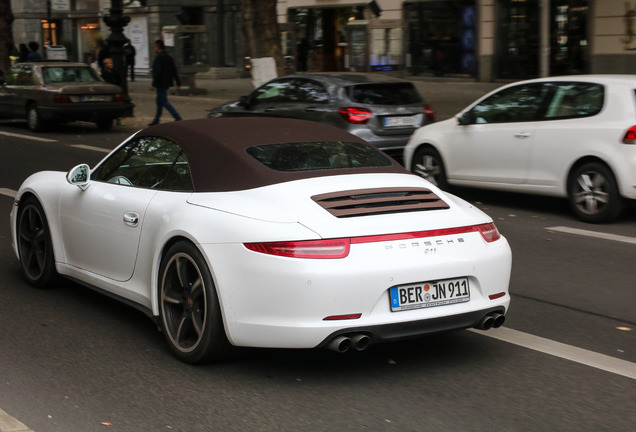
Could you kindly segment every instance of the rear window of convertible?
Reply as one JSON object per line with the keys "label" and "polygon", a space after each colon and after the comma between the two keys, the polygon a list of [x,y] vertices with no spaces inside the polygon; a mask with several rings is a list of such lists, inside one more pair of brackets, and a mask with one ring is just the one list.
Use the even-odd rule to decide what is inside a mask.
{"label": "rear window of convertible", "polygon": [[286,172],[337,169],[380,167],[390,166],[391,162],[386,156],[374,149],[361,143],[341,142],[302,142],[298,143],[284,143],[250,147],[246,152],[251,156],[264,165],[274,170]]}

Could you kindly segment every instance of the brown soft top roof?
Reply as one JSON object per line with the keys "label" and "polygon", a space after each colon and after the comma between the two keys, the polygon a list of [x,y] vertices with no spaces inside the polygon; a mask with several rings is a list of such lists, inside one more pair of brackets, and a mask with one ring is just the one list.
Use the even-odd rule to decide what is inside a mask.
{"label": "brown soft top roof", "polygon": [[211,118],[164,123],[144,129],[136,136],[159,136],[167,138],[179,144],[186,154],[189,164],[195,192],[218,192],[243,190],[300,179],[347,174],[372,173],[409,173],[390,157],[391,165],[383,167],[338,169],[284,172],[275,170],[267,167],[248,154],[245,149],[255,146],[279,143],[338,141],[362,143],[374,148],[363,140],[343,130],[316,122],[293,119],[251,117],[253,118]]}

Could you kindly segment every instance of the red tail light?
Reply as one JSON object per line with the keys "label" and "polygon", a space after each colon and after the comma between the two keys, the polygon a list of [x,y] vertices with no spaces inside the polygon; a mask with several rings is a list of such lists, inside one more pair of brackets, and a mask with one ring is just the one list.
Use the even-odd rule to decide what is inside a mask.
{"label": "red tail light", "polygon": [[319,240],[301,241],[279,242],[253,243],[246,243],[245,247],[250,250],[257,252],[273,255],[297,258],[314,258],[327,259],[344,258],[349,254],[350,246],[350,239],[330,239],[328,240]]}
{"label": "red tail light", "polygon": [[339,113],[344,119],[350,123],[355,124],[365,124],[372,116],[372,112],[365,108],[340,108]]}
{"label": "red tail light", "polygon": [[62,94],[57,94],[53,96],[53,102],[56,103],[70,103],[72,102],[70,98],[68,96],[60,95]]}
{"label": "red tail light", "polygon": [[434,122],[435,120],[435,113],[433,107],[430,105],[426,105],[424,108],[423,112],[425,116],[430,122]]}
{"label": "red tail light", "polygon": [[272,255],[296,258],[335,259],[348,257],[351,244],[358,244],[389,241],[409,240],[419,238],[442,236],[475,232],[479,232],[486,242],[493,242],[501,238],[500,234],[494,223],[488,223],[479,225],[433,230],[404,233],[366,236],[336,239],[280,242],[247,243],[243,244],[247,249],[256,252]]}
{"label": "red tail light", "polygon": [[124,102],[124,98],[123,94],[115,94],[112,98],[112,102]]}
{"label": "red tail light", "polygon": [[636,144],[636,126],[631,126],[626,132],[623,138],[623,143],[626,144]]}

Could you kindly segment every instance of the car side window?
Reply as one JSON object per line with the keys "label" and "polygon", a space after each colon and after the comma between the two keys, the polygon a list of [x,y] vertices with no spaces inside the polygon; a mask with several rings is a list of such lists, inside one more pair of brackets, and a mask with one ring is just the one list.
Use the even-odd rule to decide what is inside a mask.
{"label": "car side window", "polygon": [[283,103],[293,101],[290,97],[291,91],[291,87],[293,86],[293,82],[289,80],[277,80],[277,81],[268,83],[255,90],[251,98],[253,103],[259,104],[260,103]]}
{"label": "car side window", "polygon": [[179,145],[170,140],[159,137],[143,137],[132,141],[122,147],[114,153],[102,164],[98,167],[92,175],[92,180],[136,187],[175,191],[189,191],[193,190],[187,158]]}
{"label": "car side window", "polygon": [[289,89],[289,94],[291,101],[295,102],[312,103],[329,103],[329,94],[326,88],[318,82],[311,80],[305,80],[297,79]]}
{"label": "car side window", "polygon": [[546,112],[545,118],[549,120],[554,119],[576,118],[592,116],[597,114],[601,111],[604,101],[604,86],[593,83],[554,83],[555,89],[554,94]]}
{"label": "car side window", "polygon": [[472,111],[476,123],[494,123],[525,122],[538,120],[544,107],[546,98],[550,90],[548,86],[541,84],[528,84],[507,88],[494,94],[474,107]]}

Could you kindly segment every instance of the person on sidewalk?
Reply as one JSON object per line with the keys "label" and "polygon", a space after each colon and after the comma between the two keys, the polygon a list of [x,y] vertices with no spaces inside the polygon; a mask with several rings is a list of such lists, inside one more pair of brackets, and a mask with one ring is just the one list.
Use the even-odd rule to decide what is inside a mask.
{"label": "person on sidewalk", "polygon": [[156,54],[152,68],[152,83],[150,87],[151,90],[156,90],[156,113],[154,119],[149,125],[159,124],[164,106],[176,120],[181,120],[182,118],[173,106],[169,102],[167,96],[168,90],[175,82],[178,91],[181,87],[181,81],[173,58],[165,52],[165,43],[160,39],[155,41],[154,46]]}
{"label": "person on sidewalk", "polygon": [[[122,78],[118,71],[114,69],[113,60],[110,58],[103,58],[103,64],[104,68],[100,76],[108,83],[116,85],[121,87],[123,82]],[[118,126],[124,125],[120,118],[116,118],[116,122]]]}
{"label": "person on sidewalk", "polygon": [[126,76],[128,72],[128,69],[130,69],[130,78],[131,82],[134,82],[134,71],[136,51],[135,47],[131,43],[130,39],[127,39],[126,43],[123,48],[125,57],[126,67]]}

